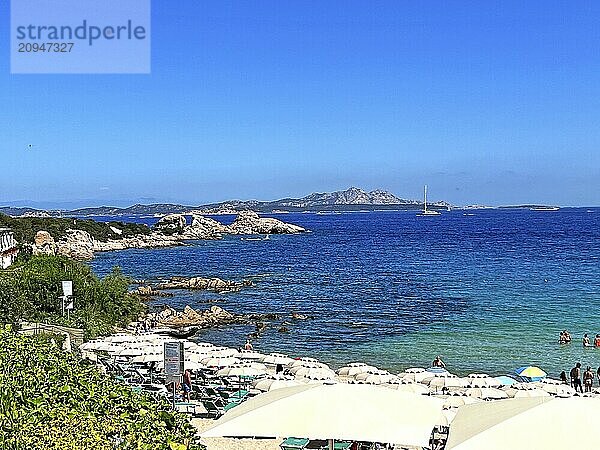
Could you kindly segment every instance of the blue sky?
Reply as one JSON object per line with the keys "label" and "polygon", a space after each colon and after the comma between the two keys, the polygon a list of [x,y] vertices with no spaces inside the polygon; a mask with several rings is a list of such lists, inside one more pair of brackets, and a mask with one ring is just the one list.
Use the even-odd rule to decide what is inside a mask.
{"label": "blue sky", "polygon": [[502,204],[532,202],[568,205],[600,205],[600,2],[494,2],[222,1],[181,0],[175,3],[155,0],[152,6],[152,73],[148,75],[11,75],[9,64],[9,8],[4,1],[0,7],[0,88],[0,204],[24,200],[36,205],[124,205],[136,202],[177,202],[196,204],[234,198],[270,199],[354,187],[387,189],[402,197],[420,198],[423,184],[428,184],[431,200],[444,199],[457,204]]}

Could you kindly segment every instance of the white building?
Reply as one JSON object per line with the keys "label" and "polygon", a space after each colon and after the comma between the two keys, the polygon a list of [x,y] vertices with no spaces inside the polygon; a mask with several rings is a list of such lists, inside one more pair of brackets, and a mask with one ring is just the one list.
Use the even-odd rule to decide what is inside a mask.
{"label": "white building", "polygon": [[12,230],[5,228],[0,228],[0,269],[6,269],[13,263],[16,258],[18,251],[17,243],[14,237]]}

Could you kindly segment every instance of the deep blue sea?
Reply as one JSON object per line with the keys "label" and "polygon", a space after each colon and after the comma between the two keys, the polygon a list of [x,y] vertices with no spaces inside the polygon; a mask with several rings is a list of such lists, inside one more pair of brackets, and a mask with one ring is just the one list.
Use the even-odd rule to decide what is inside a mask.
{"label": "deep blue sea", "polygon": [[[450,369],[460,373],[480,371],[504,375],[523,365],[538,365],[554,376],[577,361],[597,368],[600,364],[600,349],[582,349],[581,340],[583,333],[600,334],[600,208],[564,209],[554,212],[522,210],[454,210],[437,217],[417,217],[415,212],[379,212],[336,214],[285,214],[274,216],[310,229],[308,234],[271,236],[271,240],[249,241],[233,235],[218,241],[193,241],[184,247],[150,250],[128,250],[98,254],[90,265],[101,276],[117,265],[133,279],[150,279],[172,275],[252,279],[254,286],[235,293],[177,292],[175,297],[158,299],[156,304],[168,303],[176,307],[206,308],[214,304],[237,313],[275,312],[283,315],[295,312],[316,316],[313,320],[289,323],[289,333],[280,333],[272,326],[253,344],[262,352],[279,351],[295,356],[314,356],[335,366],[354,361],[365,361],[395,371],[414,366],[427,366],[439,353]],[[196,339],[240,347],[253,327],[236,326],[202,332]],[[571,345],[558,345],[558,333],[566,327],[575,339]],[[118,218],[150,223],[156,219]],[[233,218],[224,216],[216,218],[228,223]]]}

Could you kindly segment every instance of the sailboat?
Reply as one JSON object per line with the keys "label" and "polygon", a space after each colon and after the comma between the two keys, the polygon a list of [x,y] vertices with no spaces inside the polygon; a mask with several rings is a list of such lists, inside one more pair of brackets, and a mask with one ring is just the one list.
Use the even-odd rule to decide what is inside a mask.
{"label": "sailboat", "polygon": [[417,216],[436,216],[440,215],[440,212],[435,210],[428,210],[427,207],[427,185],[425,185],[424,188],[424,207],[423,211]]}

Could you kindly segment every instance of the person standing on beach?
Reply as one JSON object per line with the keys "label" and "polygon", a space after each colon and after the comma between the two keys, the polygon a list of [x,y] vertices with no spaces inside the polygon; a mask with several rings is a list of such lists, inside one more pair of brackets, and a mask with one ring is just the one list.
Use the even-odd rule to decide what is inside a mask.
{"label": "person standing on beach", "polygon": [[251,351],[253,350],[253,348],[252,344],[251,344],[249,339],[247,339],[245,344],[244,346],[244,350]]}
{"label": "person standing on beach", "polygon": [[191,374],[189,369],[186,369],[183,375],[183,386],[184,396],[185,400],[190,401],[190,394],[192,390],[192,387]]}
{"label": "person standing on beach", "polygon": [[589,365],[583,375],[583,380],[585,388],[585,392],[591,392],[592,390],[592,385],[594,377],[594,375],[592,371],[590,366]]}
{"label": "person standing on beach", "polygon": [[575,390],[577,393],[577,388],[579,387],[580,392],[583,393],[583,389],[581,379],[581,364],[578,362],[575,367],[572,368],[570,372],[571,384],[571,385]]}
{"label": "person standing on beach", "polygon": [[432,367],[446,368],[446,366],[444,362],[442,360],[440,355],[439,355],[433,360],[432,365]]}

